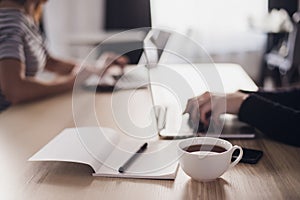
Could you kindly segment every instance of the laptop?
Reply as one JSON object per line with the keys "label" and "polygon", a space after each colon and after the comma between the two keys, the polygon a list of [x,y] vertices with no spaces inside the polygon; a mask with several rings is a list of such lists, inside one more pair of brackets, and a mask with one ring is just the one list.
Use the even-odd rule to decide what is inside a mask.
{"label": "laptop", "polygon": [[201,74],[197,74],[194,67],[190,64],[183,65],[169,64],[171,65],[166,64],[165,59],[163,64],[160,63],[164,53],[168,53],[172,52],[168,49],[164,51],[171,35],[157,31],[148,34],[144,42],[144,50],[143,57],[146,61],[146,65],[149,83],[148,87],[155,115],[157,131],[161,139],[179,139],[198,136],[205,136],[225,138],[254,138],[256,133],[255,129],[247,124],[239,121],[236,116],[227,114],[220,116],[220,120],[224,122],[224,126],[219,127],[212,123],[212,124],[208,130],[201,126],[193,126],[189,119],[189,114],[182,115],[182,113],[185,108],[187,100],[198,94],[205,92],[205,88],[201,87],[203,84]]}
{"label": "laptop", "polygon": [[143,51],[141,55],[137,65],[131,66],[127,66],[127,71],[121,76],[115,76],[117,77],[109,76],[103,77],[102,80],[95,76],[90,78],[86,81],[85,88],[90,89],[95,91],[95,86],[97,92],[109,92],[121,90],[134,89],[144,89],[148,87],[149,81],[148,72],[148,68],[156,67],[158,61],[161,57],[164,49],[168,41],[171,34],[165,31],[157,30],[152,29],[147,33],[143,42]]}

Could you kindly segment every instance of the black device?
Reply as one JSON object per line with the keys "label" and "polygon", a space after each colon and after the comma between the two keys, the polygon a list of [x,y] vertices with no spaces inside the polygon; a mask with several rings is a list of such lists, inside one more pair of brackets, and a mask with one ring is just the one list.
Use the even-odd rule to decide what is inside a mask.
{"label": "black device", "polygon": [[106,0],[105,19],[105,28],[107,31],[120,30],[127,30],[136,28],[147,27],[151,27],[151,19],[150,0]]}
{"label": "black device", "polygon": [[[243,155],[242,158],[240,162],[245,163],[251,164],[255,164],[259,161],[263,154],[263,151],[253,149],[243,148],[242,147],[243,151]],[[232,160],[234,160],[238,157],[239,153],[239,150],[237,150],[233,153]]]}
{"label": "black device", "polygon": [[[104,27],[106,31],[122,31],[134,29],[138,28],[142,28],[147,33],[150,29],[152,25],[151,19],[151,15],[150,0],[105,0],[105,16]],[[137,64],[140,58],[143,51],[143,42],[139,41],[134,42],[130,41],[126,42],[111,44],[113,43],[105,44],[106,43],[101,44],[101,51],[104,52],[108,51],[110,52],[114,52],[118,54],[122,54],[126,51],[124,55],[128,57],[130,64]],[[127,51],[128,49],[134,49],[128,53]],[[121,49],[123,45],[125,49]]]}

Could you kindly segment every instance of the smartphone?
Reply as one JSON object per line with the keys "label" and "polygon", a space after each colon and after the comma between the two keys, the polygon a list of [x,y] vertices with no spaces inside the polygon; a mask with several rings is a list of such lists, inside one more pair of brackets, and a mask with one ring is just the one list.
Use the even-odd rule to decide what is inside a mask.
{"label": "smartphone", "polygon": [[[243,154],[242,158],[240,162],[245,163],[251,164],[255,164],[259,161],[263,154],[263,151],[251,149],[246,148],[242,148],[243,150]],[[239,153],[239,151],[237,150],[233,153],[232,160],[234,160],[238,157]]]}

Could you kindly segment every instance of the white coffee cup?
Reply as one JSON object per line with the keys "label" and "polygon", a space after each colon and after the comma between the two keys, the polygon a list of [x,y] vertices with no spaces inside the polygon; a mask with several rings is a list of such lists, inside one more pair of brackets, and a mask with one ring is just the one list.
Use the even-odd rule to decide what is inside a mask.
{"label": "white coffee cup", "polygon": [[[178,143],[178,153],[180,157],[179,161],[181,167],[185,173],[195,180],[203,182],[210,181],[214,180],[219,177],[225,172],[229,169],[233,167],[242,159],[243,151],[241,147],[236,145],[234,146],[229,142],[225,140],[217,138],[207,137],[198,137],[196,138],[191,138],[183,140]],[[239,148],[240,152],[237,158],[234,162],[231,162],[233,152]],[[189,151],[192,148],[197,151],[189,152],[187,151],[187,147]],[[216,152],[217,148],[221,151]],[[213,145],[216,148],[212,149]],[[202,145],[201,147],[198,145]],[[199,150],[198,152],[197,147]]]}

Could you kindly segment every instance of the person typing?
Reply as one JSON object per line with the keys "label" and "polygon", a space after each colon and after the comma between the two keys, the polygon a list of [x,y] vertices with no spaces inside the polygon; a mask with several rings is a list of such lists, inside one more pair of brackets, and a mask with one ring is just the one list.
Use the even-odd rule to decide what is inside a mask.
{"label": "person typing", "polygon": [[[116,64],[122,67],[128,62],[126,58],[113,55],[107,55],[105,65],[100,68],[88,66],[81,70],[75,63],[63,61],[52,57],[48,52],[38,27],[42,11],[42,7],[48,0],[0,0],[0,111],[5,109],[11,105],[23,102],[35,100],[72,90],[75,80],[83,81],[92,74],[102,75],[106,72],[108,67]],[[36,76],[39,72],[46,70],[55,73],[57,78],[49,82],[42,81],[37,79]]]}
{"label": "person typing", "polygon": [[[291,145],[300,146],[300,125],[299,127],[300,119],[300,88],[290,88],[288,89],[279,89],[273,92],[261,91],[256,92],[238,91],[234,93],[226,95],[226,113],[238,115],[239,120],[247,123],[255,127],[270,137],[277,140]],[[224,102],[224,99],[220,99],[219,95],[207,92],[199,96],[191,99],[190,99],[187,104],[185,112],[190,114],[190,119],[194,122],[200,118],[200,120],[205,126],[209,125],[210,120],[219,121],[219,116],[224,110],[220,110],[218,104]],[[208,113],[213,113],[213,116],[207,117]],[[198,113],[194,113],[196,109]]]}

